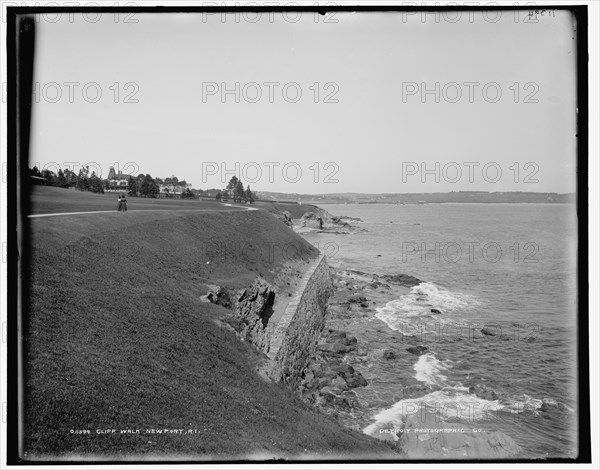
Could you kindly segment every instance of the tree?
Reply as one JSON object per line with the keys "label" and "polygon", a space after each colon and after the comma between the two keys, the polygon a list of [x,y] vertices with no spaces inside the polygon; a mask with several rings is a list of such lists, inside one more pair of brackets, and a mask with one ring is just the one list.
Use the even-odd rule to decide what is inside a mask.
{"label": "tree", "polygon": [[74,171],[65,168],[64,173],[67,187],[76,187],[77,183],[77,178],[78,178]]}
{"label": "tree", "polygon": [[135,179],[136,183],[137,195],[139,197],[145,197],[142,193],[142,187],[145,176],[144,174],[139,174]]}
{"label": "tree", "polygon": [[244,194],[244,200],[248,202],[253,203],[255,200],[254,196],[250,188],[250,186],[248,186],[245,191]]}
{"label": "tree", "polygon": [[47,181],[48,185],[56,186],[57,179],[55,173],[47,169],[46,169],[41,173],[41,177],[45,178]]}
{"label": "tree", "polygon": [[64,172],[63,173],[62,169],[59,169],[58,173],[57,182],[57,186],[62,187],[62,188],[67,187],[67,179]]}
{"label": "tree", "polygon": [[243,184],[241,180],[237,180],[236,186],[235,186],[233,198],[234,198],[234,202],[242,202],[242,201],[244,197],[244,188]]}
{"label": "tree", "polygon": [[89,181],[88,179],[89,167],[87,166],[80,168],[79,174],[77,178],[76,189],[81,191],[85,191],[89,189]]}
{"label": "tree", "polygon": [[174,185],[178,185],[179,181],[178,182],[178,178],[173,175],[170,177],[165,178],[164,183],[165,184],[170,185],[170,184]]}
{"label": "tree", "polygon": [[95,193],[104,193],[104,189],[103,187],[102,180],[95,175],[97,174],[93,171],[88,181],[88,190]]}
{"label": "tree", "polygon": [[218,192],[215,197],[216,200],[221,201],[222,197],[222,193],[220,192]]}
{"label": "tree", "polygon": [[189,199],[195,199],[196,197],[193,193],[189,188],[187,188],[183,191],[182,196],[182,198]]}
{"label": "tree", "polygon": [[138,196],[138,192],[137,179],[132,176],[129,176],[128,181],[128,195],[133,197],[137,197]]}
{"label": "tree", "polygon": [[160,190],[158,186],[153,179],[150,174],[146,174],[141,181],[141,184],[139,188],[139,196],[146,197],[155,198],[159,195]]}
{"label": "tree", "polygon": [[235,176],[233,176],[230,180],[225,189],[229,192],[231,192],[234,196],[235,198],[235,193],[234,193],[236,186],[237,188],[238,178]]}

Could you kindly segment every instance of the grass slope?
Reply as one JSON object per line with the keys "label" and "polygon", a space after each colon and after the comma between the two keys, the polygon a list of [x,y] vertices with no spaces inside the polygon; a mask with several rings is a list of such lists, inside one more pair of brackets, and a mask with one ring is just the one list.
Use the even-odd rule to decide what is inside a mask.
{"label": "grass slope", "polygon": [[[241,243],[257,246],[293,244],[309,254],[312,247],[265,211],[209,212],[166,211],[162,212],[113,213],[31,219],[32,248],[29,314],[25,317],[25,459],[42,459],[50,456],[76,460],[89,455],[114,460],[133,457],[202,459],[303,458],[378,458],[395,456],[387,446],[365,435],[345,429],[304,404],[286,387],[267,381],[256,372],[262,356],[214,321],[227,314],[223,307],[198,301],[209,283],[237,287],[248,286],[258,273],[271,280],[276,272],[293,263],[299,277],[309,260],[277,254],[265,257],[231,256],[216,260],[207,268],[205,247],[218,241],[229,247]],[[184,434],[146,432],[153,429],[181,429]],[[87,196],[102,197],[77,193],[72,207],[87,201]],[[122,434],[121,430],[140,431]],[[83,430],[91,434],[74,434]],[[117,430],[101,433],[97,430]]]}
{"label": "grass slope", "polygon": [[[32,186],[30,198],[30,213],[35,214],[92,211],[108,211],[117,209],[117,203],[118,193],[97,194],[47,186]],[[192,210],[226,210],[239,209],[239,207],[251,207],[265,210],[277,214],[287,211],[291,212],[292,218],[299,218],[308,211],[314,211],[316,207],[312,205],[289,203],[257,202],[249,206],[245,204],[236,204],[229,200],[226,204],[213,200],[157,199],[149,198],[127,197],[129,210],[160,210],[169,211]]]}
{"label": "grass slope", "polygon": [[[30,197],[30,213],[34,214],[88,211],[104,211],[117,210],[117,200],[120,193],[114,193],[96,194],[88,192],[81,192],[76,190],[45,186],[32,186]],[[196,209],[227,210],[229,207],[217,201],[207,200],[165,199],[141,198],[127,196],[129,210],[171,210]]]}

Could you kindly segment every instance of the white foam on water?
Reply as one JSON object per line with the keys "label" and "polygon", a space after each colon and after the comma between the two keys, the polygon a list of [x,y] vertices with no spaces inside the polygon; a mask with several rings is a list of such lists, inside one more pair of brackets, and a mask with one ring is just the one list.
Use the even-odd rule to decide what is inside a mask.
{"label": "white foam on water", "polygon": [[[439,287],[432,283],[423,282],[412,288],[410,293],[402,296],[398,299],[388,302],[382,307],[376,309],[376,317],[383,321],[392,329],[408,334],[412,331],[415,321],[418,321],[425,331],[441,324],[444,325],[454,320],[446,314],[457,311],[467,311],[481,304],[473,295],[455,292]],[[431,312],[432,308],[443,312],[439,314]]]}
{"label": "white foam on water", "polygon": [[447,381],[447,377],[442,373],[449,368],[436,358],[434,354],[430,353],[419,356],[418,360],[413,367],[416,373],[415,378],[419,381],[431,386],[441,386]]}
{"label": "white foam on water", "polygon": [[530,396],[526,394],[523,394],[507,400],[503,400],[500,404],[503,411],[515,414],[519,414],[525,411],[534,411],[540,408],[543,404],[543,400],[537,399]]}
{"label": "white foam on water", "polygon": [[446,387],[418,398],[400,400],[390,408],[382,410],[373,416],[375,422],[364,428],[363,432],[374,437],[390,436],[397,441],[396,433],[389,430],[402,429],[409,420],[414,424],[426,424],[426,416],[434,415],[436,422],[440,423],[444,421],[459,419],[462,423],[472,423],[483,419],[497,413],[502,408],[497,401],[489,401],[468,393],[468,388],[462,386]]}
{"label": "white foam on water", "polygon": [[452,384],[444,373],[452,367],[452,361],[440,361],[432,352],[420,356],[414,365],[415,379],[430,386],[440,388],[421,397],[401,400],[397,402],[390,408],[381,410],[373,416],[374,422],[363,429],[363,432],[374,437],[397,440],[396,433],[401,431],[408,422],[425,425],[427,416],[434,415],[437,423],[449,420],[470,423],[484,419],[495,419],[503,412],[518,414],[528,411],[536,412],[542,405],[543,401],[524,394],[503,400],[487,400],[470,393],[469,388],[464,386],[460,382]]}

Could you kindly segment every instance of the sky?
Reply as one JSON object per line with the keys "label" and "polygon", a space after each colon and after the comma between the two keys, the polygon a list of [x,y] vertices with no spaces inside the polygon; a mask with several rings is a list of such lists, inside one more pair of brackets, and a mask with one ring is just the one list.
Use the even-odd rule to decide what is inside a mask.
{"label": "sky", "polygon": [[128,174],[144,173],[163,178],[174,175],[199,189],[222,188],[234,174],[255,191],[320,194],[349,192],[380,193],[467,191],[532,191],[565,193],[576,191],[576,26],[569,13],[557,10],[543,17],[527,18],[527,11],[465,12],[436,17],[435,13],[339,12],[325,17],[314,13],[240,14],[111,14],[85,17],[79,13],[38,17],[37,26],[30,166],[53,169],[86,165],[106,178],[110,165]]}

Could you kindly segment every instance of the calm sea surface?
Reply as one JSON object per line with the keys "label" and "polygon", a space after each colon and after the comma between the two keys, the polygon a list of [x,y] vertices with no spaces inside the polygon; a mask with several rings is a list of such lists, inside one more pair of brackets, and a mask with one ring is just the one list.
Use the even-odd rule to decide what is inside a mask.
{"label": "calm sea surface", "polygon": [[[428,354],[414,357],[413,369],[397,371],[398,381],[410,379],[426,385],[429,391],[419,399],[432,408],[439,407],[457,420],[485,429],[498,429],[512,437],[530,457],[572,457],[576,455],[577,379],[577,219],[575,205],[456,204],[402,205],[373,204],[369,205],[323,205],[331,214],[360,217],[367,232],[349,235],[311,234],[306,237],[328,254],[331,266],[380,274],[406,273],[425,281],[400,298],[393,298],[376,310],[375,317],[396,331],[420,337],[429,350]],[[382,408],[375,406],[360,424],[365,432],[376,435],[381,428],[400,426],[415,400],[401,400]],[[496,392],[497,397],[478,398],[468,388],[476,383]],[[382,380],[365,387],[365,397],[369,396],[369,387],[397,387],[393,380]],[[496,336],[485,336],[480,332],[484,325]]]}

